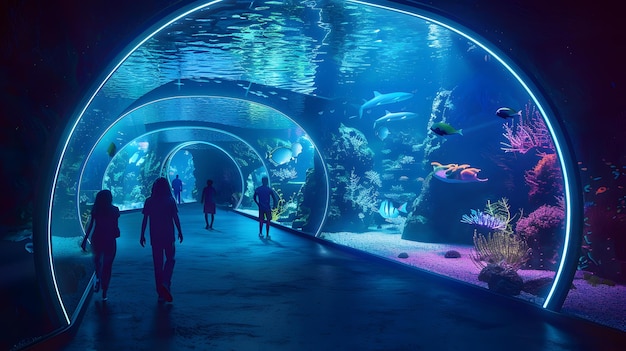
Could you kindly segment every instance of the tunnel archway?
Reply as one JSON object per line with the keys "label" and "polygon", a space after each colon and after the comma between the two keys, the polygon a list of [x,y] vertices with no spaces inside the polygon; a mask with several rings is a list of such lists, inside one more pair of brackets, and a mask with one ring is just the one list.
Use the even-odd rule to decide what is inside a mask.
{"label": "tunnel archway", "polygon": [[[146,33],[115,63],[69,124],[55,164],[46,210],[48,223],[41,234],[40,252],[47,254],[40,269],[46,273],[51,302],[60,320],[69,324],[82,296],[81,289],[64,293],[58,274],[77,261],[65,243],[82,234],[79,230],[64,230],[63,219],[79,225],[82,211],[75,211],[82,199],[74,184],[83,170],[94,172],[91,157],[83,154],[87,148],[106,160],[106,148],[116,141],[125,145],[138,136],[163,129],[162,139],[151,143],[172,150],[186,141],[206,141],[206,136],[167,141],[173,130],[189,133],[207,128],[228,132],[251,144],[258,161],[271,160],[272,174],[305,199],[294,198],[297,204],[325,208],[309,232],[328,241],[348,246],[356,233],[420,243],[419,251],[427,251],[430,244],[453,243],[469,250],[473,239],[466,223],[485,231],[504,229],[511,235],[510,216],[503,225],[501,212],[514,208],[551,210],[560,221],[555,242],[535,244],[535,251],[551,259],[536,258],[531,268],[545,270],[551,279],[549,294],[536,300],[544,307],[557,308],[563,300],[572,272],[572,256],[576,243],[576,198],[566,140],[545,101],[500,53],[432,13],[398,6],[392,8],[356,1],[329,1],[326,7],[311,3],[289,4],[271,2],[251,9],[248,3],[200,3],[177,12]],[[303,151],[312,154],[305,170],[297,169],[295,161]],[[506,89],[495,91],[489,83],[494,80],[508,85]],[[495,110],[510,104],[516,105],[495,117]],[[169,153],[158,151],[159,167]],[[528,200],[527,186],[539,194]],[[84,278],[76,285],[86,287],[89,279]],[[539,175],[548,173],[549,183]],[[299,230],[308,224],[298,222]]]}

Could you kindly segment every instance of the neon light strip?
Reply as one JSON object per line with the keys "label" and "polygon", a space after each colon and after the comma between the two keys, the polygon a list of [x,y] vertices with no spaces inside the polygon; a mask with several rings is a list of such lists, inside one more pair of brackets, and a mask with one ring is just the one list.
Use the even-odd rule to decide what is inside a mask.
{"label": "neon light strip", "polygon": [[[167,168],[169,168],[169,164],[174,155],[181,150],[188,146],[199,144],[209,145],[221,151],[228,156],[231,160],[237,167],[240,177],[242,191],[244,190],[245,182],[241,168],[235,159],[231,154],[221,147],[215,144],[209,142],[203,141],[188,141],[178,145],[174,148],[167,154],[165,158],[167,160]],[[239,200],[235,208],[239,206],[243,198],[243,195]],[[265,168],[266,166],[262,159],[261,161]],[[259,156],[253,148],[252,150]]]}
{"label": "neon light strip", "polygon": [[573,205],[570,190],[570,174],[565,162],[561,145],[556,137],[556,132],[551,123],[546,112],[539,102],[537,96],[532,92],[530,88],[522,79],[518,73],[502,58],[492,50],[467,33],[451,26],[441,21],[422,15],[398,9],[357,0],[346,0],[350,2],[380,8],[420,18],[429,22],[434,23],[448,29],[469,40],[480,47],[504,66],[518,81],[530,96],[542,115],[554,142],[561,166],[564,182],[564,188],[566,207],[565,235],[563,249],[560,262],[559,267],[555,275],[554,281],[542,307],[547,308],[554,293],[556,288],[560,283],[563,267],[568,258],[567,255],[567,249],[570,243],[572,219],[571,209]]}

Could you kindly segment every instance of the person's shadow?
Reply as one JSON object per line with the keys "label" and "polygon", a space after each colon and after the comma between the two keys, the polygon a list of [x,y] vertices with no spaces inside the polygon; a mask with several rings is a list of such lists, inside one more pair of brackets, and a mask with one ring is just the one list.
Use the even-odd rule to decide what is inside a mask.
{"label": "person's shadow", "polygon": [[169,304],[157,303],[154,313],[153,320],[152,337],[150,338],[155,343],[148,349],[155,350],[168,350],[171,343],[175,336],[175,329],[172,325],[171,320],[171,312],[173,305]]}

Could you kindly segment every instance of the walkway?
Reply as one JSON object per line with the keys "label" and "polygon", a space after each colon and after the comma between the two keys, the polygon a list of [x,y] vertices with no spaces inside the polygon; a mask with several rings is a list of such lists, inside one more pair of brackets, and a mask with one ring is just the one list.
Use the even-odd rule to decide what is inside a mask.
{"label": "walkway", "polygon": [[158,305],[154,289],[151,250],[138,245],[141,213],[124,214],[120,221],[122,236],[118,241],[118,248],[108,301],[103,303],[98,293],[92,295],[76,335],[63,350],[315,350],[621,350],[626,341],[626,334],[583,321],[545,311],[522,302],[501,297],[475,287],[337,248],[275,228],[271,229],[272,241],[257,238],[257,224],[253,220],[235,213],[221,211],[217,214],[213,231],[205,230],[200,204],[181,205],[184,242],[177,246],[177,257],[172,290],[173,304]]}

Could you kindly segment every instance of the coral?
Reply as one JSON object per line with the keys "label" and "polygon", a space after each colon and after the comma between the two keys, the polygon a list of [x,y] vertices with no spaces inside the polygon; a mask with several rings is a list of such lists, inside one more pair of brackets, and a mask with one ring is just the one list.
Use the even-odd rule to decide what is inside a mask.
{"label": "coral", "polygon": [[411,164],[415,162],[415,158],[412,156],[402,155],[398,157],[398,162],[403,165]]}
{"label": "coral", "polygon": [[371,170],[365,172],[365,177],[374,185],[378,187],[380,187],[382,186],[382,182],[380,176],[378,172]]}
{"label": "coral", "polygon": [[476,263],[478,267],[482,268],[486,267],[485,261],[489,263],[495,264],[507,270],[517,270],[523,266],[528,259],[529,248],[524,239],[516,235],[498,231],[485,237],[485,236],[474,231],[474,239],[475,252],[472,256],[472,260]]}
{"label": "coral", "polygon": [[344,196],[344,200],[351,202],[353,207],[357,207],[362,209],[362,211],[368,213],[377,210],[375,206],[377,199],[378,193],[373,185],[368,187],[360,183],[361,178],[357,176],[354,170],[352,170],[346,186],[346,192]]}
{"label": "coral", "polygon": [[279,189],[275,191],[279,200],[272,210],[272,219],[273,221],[277,221],[285,212],[287,210],[286,201],[283,197],[282,191]]}
{"label": "coral", "polygon": [[294,179],[297,177],[297,173],[295,169],[296,168],[291,168],[287,167],[285,168],[275,169],[271,169],[270,171],[273,177],[278,178],[279,181]]}
{"label": "coral", "polygon": [[502,230],[506,228],[506,223],[499,218],[493,216],[483,212],[479,210],[472,209],[470,215],[466,214],[462,216],[461,222],[464,223],[486,228],[490,230]]}
{"label": "coral", "polygon": [[[536,200],[542,202],[542,200],[553,200],[558,204],[558,196],[563,193],[563,180],[561,170],[558,164],[556,154],[540,154],[541,157],[537,164],[530,170],[526,171],[524,176],[526,183],[530,186],[529,197],[530,201]],[[556,198],[545,199],[541,198],[542,196],[555,194],[556,192],[558,194]]]}
{"label": "coral", "polygon": [[516,226],[516,231],[521,237],[525,238],[531,250],[529,259],[525,268],[538,269],[556,269],[560,249],[562,246],[562,230],[565,214],[563,209],[555,206],[543,205],[536,210],[530,213],[527,217],[523,217],[518,220]]}
{"label": "coral", "polygon": [[523,154],[534,148],[548,149],[554,151],[555,147],[552,141],[548,130],[543,118],[534,105],[530,103],[525,105],[525,113],[520,116],[516,125],[514,118],[510,123],[503,124],[504,131],[503,135],[509,143],[501,142],[501,149],[506,152],[517,152]]}
{"label": "coral", "polygon": [[488,229],[489,231],[496,230],[504,232],[508,234],[514,233],[510,224],[514,217],[511,217],[510,211],[510,207],[508,203],[508,199],[503,197],[493,204],[489,199],[487,202],[484,212],[479,210],[471,210],[471,214],[462,216],[461,222]]}

